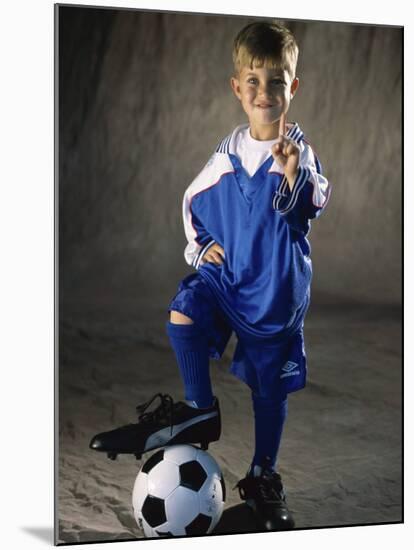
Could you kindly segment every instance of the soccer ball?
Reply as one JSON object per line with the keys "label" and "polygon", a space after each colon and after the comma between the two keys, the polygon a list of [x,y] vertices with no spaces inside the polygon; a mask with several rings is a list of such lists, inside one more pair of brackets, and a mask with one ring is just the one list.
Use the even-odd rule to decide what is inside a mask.
{"label": "soccer ball", "polygon": [[134,516],[138,524],[143,530],[146,537],[160,537],[210,534],[221,518],[225,499],[225,484],[220,468],[210,454],[196,447],[189,445],[174,445],[159,450],[146,461],[137,475],[134,486],[132,500]]}

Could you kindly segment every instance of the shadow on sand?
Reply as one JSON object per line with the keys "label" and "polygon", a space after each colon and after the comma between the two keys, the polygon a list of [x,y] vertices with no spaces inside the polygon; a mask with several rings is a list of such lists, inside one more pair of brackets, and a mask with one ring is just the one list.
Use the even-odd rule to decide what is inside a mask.
{"label": "shadow on sand", "polygon": [[224,511],[220,520],[212,533],[218,535],[227,534],[261,532],[257,525],[252,510],[245,504],[243,503],[229,508]]}

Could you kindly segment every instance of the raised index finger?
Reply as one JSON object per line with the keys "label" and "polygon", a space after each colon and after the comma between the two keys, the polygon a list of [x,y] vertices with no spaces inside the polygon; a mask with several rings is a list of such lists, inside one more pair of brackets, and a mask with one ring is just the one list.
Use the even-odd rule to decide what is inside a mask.
{"label": "raised index finger", "polygon": [[283,135],[286,135],[286,114],[284,113],[282,113],[279,122],[279,137]]}

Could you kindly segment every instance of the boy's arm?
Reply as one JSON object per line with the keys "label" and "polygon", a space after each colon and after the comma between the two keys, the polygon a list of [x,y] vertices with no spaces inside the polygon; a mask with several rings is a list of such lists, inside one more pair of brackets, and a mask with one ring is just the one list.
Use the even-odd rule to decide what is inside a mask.
{"label": "boy's arm", "polygon": [[185,259],[188,264],[198,269],[202,263],[203,257],[212,245],[216,242],[204,227],[201,221],[194,212],[192,205],[192,200],[195,195],[196,186],[191,185],[184,194],[183,205],[183,217],[185,233],[188,243],[185,249],[184,254]]}
{"label": "boy's arm", "polygon": [[320,216],[328,201],[331,190],[331,186],[327,179],[322,175],[322,169],[319,160],[309,144],[305,141],[301,141],[301,147],[285,136],[285,116],[283,115],[280,121],[279,138],[272,151],[273,156],[283,165],[285,174],[274,195],[273,202],[273,207],[286,221],[292,228],[306,234],[309,230],[309,220]]}

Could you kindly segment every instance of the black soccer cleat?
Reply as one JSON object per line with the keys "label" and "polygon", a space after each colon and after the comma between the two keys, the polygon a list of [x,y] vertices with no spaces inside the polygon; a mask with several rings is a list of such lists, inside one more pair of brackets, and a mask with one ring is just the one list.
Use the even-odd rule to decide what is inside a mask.
{"label": "black soccer cleat", "polygon": [[295,524],[287,505],[280,474],[264,467],[260,476],[255,476],[248,474],[244,479],[240,480],[234,488],[238,488],[241,499],[246,501],[246,504],[252,509],[258,524],[261,528],[267,531],[282,530],[290,530],[294,528]]}
{"label": "black soccer cleat", "polygon": [[[178,444],[200,444],[202,449],[207,449],[210,442],[216,441],[220,438],[221,430],[221,418],[218,400],[215,396],[213,404],[210,408],[202,409],[194,408],[181,401],[174,403],[171,395],[158,393],[147,402],[136,407],[138,414],[138,423],[126,425],[110,431],[99,433],[92,438],[89,447],[95,450],[107,453],[108,457],[115,461],[118,454],[133,454],[139,460],[143,453],[162,447]],[[161,403],[152,411],[144,412],[158,396]]]}

